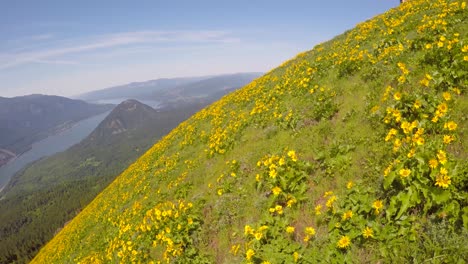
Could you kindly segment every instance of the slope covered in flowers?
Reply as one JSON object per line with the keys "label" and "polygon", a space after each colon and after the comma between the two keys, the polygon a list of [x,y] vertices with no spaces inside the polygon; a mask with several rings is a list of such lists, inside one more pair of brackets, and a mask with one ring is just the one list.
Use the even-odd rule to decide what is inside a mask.
{"label": "slope covered in flowers", "polygon": [[121,175],[37,254],[32,263],[236,263],[395,262],[421,261],[460,262],[468,255],[468,196],[467,131],[468,101],[466,97],[468,60],[468,14],[465,2],[413,0],[359,25],[355,28],[298,56],[193,116],[156,144]]}

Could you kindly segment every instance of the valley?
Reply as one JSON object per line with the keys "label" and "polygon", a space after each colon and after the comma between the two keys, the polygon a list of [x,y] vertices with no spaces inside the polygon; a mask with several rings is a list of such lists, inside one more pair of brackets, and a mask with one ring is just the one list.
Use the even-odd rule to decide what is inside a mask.
{"label": "valley", "polygon": [[[103,99],[104,103],[119,103],[113,110],[79,122],[70,128],[32,145],[32,149],[0,169],[0,182],[4,188],[0,193],[0,235],[0,263],[7,262],[26,263],[34,256],[41,246],[51,238],[65,223],[71,219],[119,174],[161,137],[187,118],[224,95],[236,89],[227,83],[217,82],[218,88],[212,85],[209,92],[194,91],[182,100],[180,96],[166,97],[166,103],[152,100],[142,100],[157,108],[155,109],[136,100],[123,98]],[[240,80],[245,83],[251,80]],[[185,89],[191,89],[186,84]]]}

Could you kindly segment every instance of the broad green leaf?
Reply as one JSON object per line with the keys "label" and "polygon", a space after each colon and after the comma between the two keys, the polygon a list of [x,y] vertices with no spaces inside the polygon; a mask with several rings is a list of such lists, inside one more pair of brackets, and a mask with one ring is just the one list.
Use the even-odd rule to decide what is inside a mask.
{"label": "broad green leaf", "polygon": [[408,192],[402,192],[397,195],[397,197],[401,204],[401,206],[397,216],[396,215],[396,219],[399,219],[407,210],[411,205],[411,202],[413,198],[412,196],[413,194],[412,188],[408,188]]}
{"label": "broad green leaf", "polygon": [[442,204],[446,202],[451,198],[451,194],[449,191],[438,188],[432,188],[432,193],[431,191],[433,201],[437,204]]}
{"label": "broad green leaf", "polygon": [[389,173],[384,179],[384,189],[387,190],[388,190],[391,185],[393,182],[396,176],[396,173],[393,171]]}

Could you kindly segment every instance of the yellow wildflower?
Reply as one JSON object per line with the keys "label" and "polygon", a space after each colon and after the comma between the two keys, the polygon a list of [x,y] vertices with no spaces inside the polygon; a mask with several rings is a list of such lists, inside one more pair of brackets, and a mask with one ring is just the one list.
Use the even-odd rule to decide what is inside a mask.
{"label": "yellow wildflower", "polygon": [[438,164],[438,161],[435,159],[431,159],[429,162],[429,166],[432,170],[433,169],[437,168]]}
{"label": "yellow wildflower", "polygon": [[421,102],[419,100],[415,100],[414,105],[413,103],[413,107],[416,109],[419,109],[421,106]]}
{"label": "yellow wildflower", "polygon": [[468,45],[464,45],[461,50],[463,53],[468,52]]}
{"label": "yellow wildflower", "polygon": [[261,178],[260,174],[256,174],[256,181],[259,182],[260,182]]}
{"label": "yellow wildflower", "polygon": [[390,129],[385,139],[385,141],[387,141],[391,140],[393,136],[397,135],[398,131],[396,129],[392,128],[393,129]]}
{"label": "yellow wildflower", "polygon": [[293,226],[289,226],[286,228],[286,232],[290,234],[293,233],[294,233],[295,229]]}
{"label": "yellow wildflower", "polygon": [[316,215],[320,215],[321,214],[322,204],[321,206],[320,204],[316,206],[315,209],[315,213]]}
{"label": "yellow wildflower", "polygon": [[408,158],[412,158],[415,154],[416,150],[417,149],[413,148],[409,151],[411,152],[408,152],[407,156]]}
{"label": "yellow wildflower", "polygon": [[426,87],[430,86],[429,85],[429,80],[425,78],[421,80],[420,83],[422,85]]}
{"label": "yellow wildflower", "polygon": [[277,175],[277,171],[274,169],[269,171],[269,176],[272,178],[276,178]]}
{"label": "yellow wildflower", "polygon": [[289,150],[287,154],[288,156],[289,157],[290,157],[292,161],[296,162],[297,161],[297,157],[295,152],[294,150],[290,150],[290,152]]}
{"label": "yellow wildflower", "polygon": [[398,101],[401,100],[401,99],[402,96],[400,92],[396,92],[393,97],[394,97],[394,99]]}
{"label": "yellow wildflower", "polygon": [[238,251],[240,247],[240,244],[237,244],[232,246],[230,251],[234,256],[237,255]]}
{"label": "yellow wildflower", "polygon": [[451,183],[451,178],[447,175],[443,175],[441,174],[436,177],[436,181],[435,185],[445,189],[446,188],[448,188]]}
{"label": "yellow wildflower", "polygon": [[401,146],[402,144],[401,140],[397,138],[396,140],[395,138],[393,149],[394,152],[397,152]]}
{"label": "yellow wildflower", "polygon": [[444,114],[448,111],[448,107],[446,103],[444,103],[440,104],[437,108],[437,109],[440,113]]}
{"label": "yellow wildflower", "polygon": [[297,201],[294,197],[290,199],[287,201],[287,207],[292,207],[296,202],[297,204]]}
{"label": "yellow wildflower", "polygon": [[405,121],[399,126],[404,130],[402,131],[406,134],[409,134],[410,133],[412,129],[411,128],[411,123],[410,123],[406,121]]}
{"label": "yellow wildflower", "polygon": [[[403,75],[399,77],[398,80],[399,83],[405,83],[406,81],[406,77]],[[401,98],[400,96],[400,99],[397,99],[394,95],[395,100],[400,100]]]}
{"label": "yellow wildflower", "polygon": [[346,187],[348,188],[346,189],[351,189],[354,185],[355,184],[351,181],[348,182]]}
{"label": "yellow wildflower", "polygon": [[442,150],[439,150],[437,154],[437,157],[439,161],[441,164],[445,164],[447,160],[446,156],[446,152]]}
{"label": "yellow wildflower", "polygon": [[252,249],[248,249],[246,253],[246,259],[250,261],[253,256],[255,255],[255,251]]}
{"label": "yellow wildflower", "polygon": [[421,136],[424,134],[424,128],[418,128],[417,133],[416,131],[416,135]]}
{"label": "yellow wildflower", "polygon": [[353,214],[354,213],[350,210],[349,210],[344,213],[343,214],[342,219],[345,220],[352,218]]}
{"label": "yellow wildflower", "polygon": [[305,232],[306,234],[312,236],[316,234],[316,232],[314,228],[312,227],[306,227]]}
{"label": "yellow wildflower", "polygon": [[277,187],[272,188],[272,191],[275,196],[279,195],[282,191],[281,188],[280,188],[276,186]]}
{"label": "yellow wildflower", "polygon": [[423,145],[425,142],[424,138],[422,137],[418,137],[416,140],[417,145]]}
{"label": "yellow wildflower", "polygon": [[261,240],[261,239],[263,235],[261,232],[256,232],[254,235],[255,239],[257,240]]}
{"label": "yellow wildflower", "polygon": [[450,144],[454,139],[454,137],[450,135],[444,135],[443,140],[444,143],[446,144]]}
{"label": "yellow wildflower", "polygon": [[286,163],[284,158],[283,157],[279,160],[278,164],[281,166],[285,164]]}
{"label": "yellow wildflower", "polygon": [[372,206],[375,210],[375,214],[379,214],[380,211],[383,207],[383,202],[381,200],[378,200],[374,201]]}
{"label": "yellow wildflower", "polygon": [[244,228],[244,235],[246,235],[253,234],[253,230],[252,227],[251,227],[248,225],[247,224]]}
{"label": "yellow wildflower", "polygon": [[363,231],[363,233],[362,231],[364,237],[366,238],[373,237],[373,232],[372,228],[368,227],[366,227]]}
{"label": "yellow wildflower", "polygon": [[445,92],[444,91],[443,96],[446,101],[450,101],[451,100],[451,96],[450,92]]}
{"label": "yellow wildflower", "polygon": [[332,196],[327,200],[326,205],[328,208],[332,208],[333,207],[333,203],[335,202],[337,197],[334,195]]}
{"label": "yellow wildflower", "polygon": [[456,130],[457,126],[457,124],[453,121],[449,121],[449,122],[444,124],[444,128],[449,130],[451,131]]}
{"label": "yellow wildflower", "polygon": [[407,177],[411,174],[411,170],[406,168],[404,168],[400,170],[399,173],[402,178],[406,178]]}
{"label": "yellow wildflower", "polygon": [[393,166],[393,164],[390,164],[384,171],[384,176],[388,176],[389,172],[390,173]]}
{"label": "yellow wildflower", "polygon": [[440,173],[443,175],[447,175],[448,174],[448,170],[444,167],[441,167],[440,169]]}
{"label": "yellow wildflower", "polygon": [[293,254],[294,262],[297,262],[300,256],[298,252],[294,252]]}
{"label": "yellow wildflower", "polygon": [[341,249],[349,247],[351,241],[349,237],[347,236],[342,236],[338,242],[337,243],[337,247],[339,248],[343,248]]}
{"label": "yellow wildflower", "polygon": [[281,214],[279,215],[283,214],[283,207],[280,205],[276,205],[275,207],[275,211],[279,214]]}

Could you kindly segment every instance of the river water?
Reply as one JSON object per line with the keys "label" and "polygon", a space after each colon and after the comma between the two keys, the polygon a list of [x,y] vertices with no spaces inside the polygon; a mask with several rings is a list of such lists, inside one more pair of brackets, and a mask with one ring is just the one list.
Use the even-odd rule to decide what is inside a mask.
{"label": "river water", "polygon": [[[114,99],[109,99],[93,101],[88,101],[89,103],[102,104],[113,104],[117,105],[126,100],[130,98],[116,98]],[[156,109],[160,108],[161,104],[161,102],[153,100],[135,99],[136,100],[153,108]]]}
{"label": "river water", "polygon": [[70,128],[64,131],[46,138],[33,144],[32,148],[4,166],[0,167],[0,190],[4,187],[13,175],[29,163],[37,160],[43,157],[52,155],[58,152],[64,151],[73,145],[78,143],[90,134],[98,125],[110,112],[111,111],[101,114],[79,121]]}

